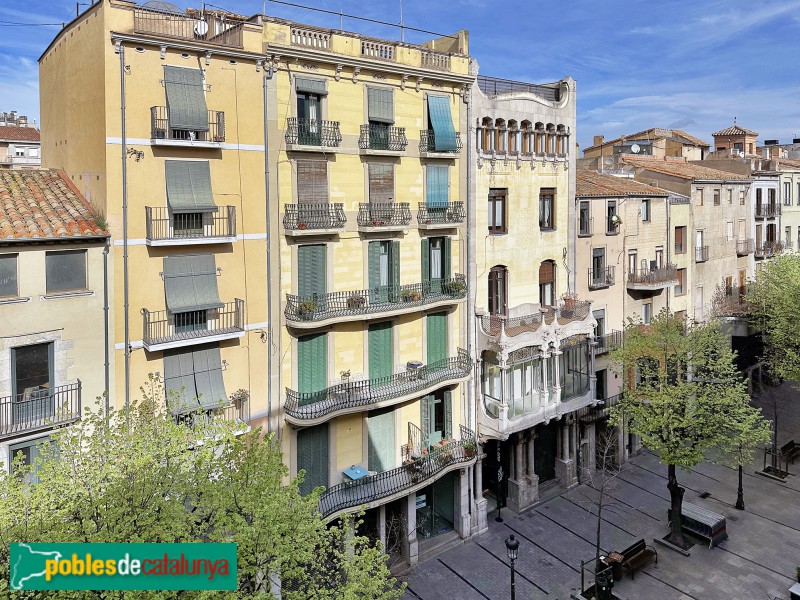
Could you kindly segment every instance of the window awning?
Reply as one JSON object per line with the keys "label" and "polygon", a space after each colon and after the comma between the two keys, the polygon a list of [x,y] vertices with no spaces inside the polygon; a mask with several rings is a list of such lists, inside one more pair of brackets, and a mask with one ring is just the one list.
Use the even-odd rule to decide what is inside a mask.
{"label": "window awning", "polygon": [[195,350],[164,354],[164,380],[168,406],[173,415],[179,415],[198,410],[208,410],[225,406],[228,402],[223,379],[219,347],[215,346]]}
{"label": "window awning", "polygon": [[169,116],[169,126],[174,129],[194,131],[208,131],[209,127],[208,118],[208,112],[205,97],[202,71],[199,69],[164,66],[164,78]]}
{"label": "window awning", "polygon": [[310,93],[320,95],[327,95],[326,81],[316,79],[296,77],[295,88],[297,92]]}
{"label": "window awning", "polygon": [[224,305],[219,299],[216,277],[217,273],[213,254],[202,254],[198,255],[172,256],[164,257],[164,282],[167,308],[170,312],[174,313],[220,308]]}
{"label": "window awning", "polygon": [[429,119],[434,131],[435,151],[457,151],[456,138],[456,134],[451,115],[449,98],[444,96],[428,95],[427,99]]}
{"label": "window awning", "polygon": [[165,165],[167,200],[172,214],[183,213],[216,212],[219,208],[215,205],[212,194],[209,161],[192,161],[166,160]]}
{"label": "window awning", "polygon": [[393,97],[393,93],[391,89],[373,88],[368,88],[368,120],[390,124],[394,124]]}

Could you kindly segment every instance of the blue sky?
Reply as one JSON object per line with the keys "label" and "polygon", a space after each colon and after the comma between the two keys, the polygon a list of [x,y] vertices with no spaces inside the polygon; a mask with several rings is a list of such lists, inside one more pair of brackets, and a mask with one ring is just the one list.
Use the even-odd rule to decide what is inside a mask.
{"label": "blue sky", "polygon": [[[572,0],[549,2],[538,0],[403,0],[404,21],[409,26],[445,33],[464,28],[470,31],[470,51],[480,64],[482,74],[534,82],[554,81],[568,74],[578,81],[578,142],[585,148],[596,134],[614,137],[655,126],[681,128],[710,142],[710,133],[729,125],[735,116],[739,124],[759,132],[759,139],[800,137],[800,0],[734,0],[604,1]],[[15,110],[38,119],[38,72],[36,60],[59,27],[0,27],[0,110]],[[68,20],[75,15],[75,0],[0,0],[0,21],[50,23]],[[294,0],[300,3],[393,23],[400,20],[400,0]],[[340,18],[266,2],[268,14],[308,23],[338,28]],[[344,28],[375,36],[400,39],[396,29],[344,18]],[[262,0],[216,0],[216,5],[246,14],[261,12]],[[425,41],[425,35],[408,32],[405,40],[413,42]],[[185,9],[187,0],[178,0],[174,2]],[[191,6],[199,6],[200,0],[192,0]]]}

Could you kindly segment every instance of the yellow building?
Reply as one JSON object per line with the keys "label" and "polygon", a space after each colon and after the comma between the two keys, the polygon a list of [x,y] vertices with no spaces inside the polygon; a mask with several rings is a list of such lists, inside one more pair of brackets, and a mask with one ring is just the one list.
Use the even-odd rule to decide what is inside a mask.
{"label": "yellow building", "polygon": [[481,376],[476,378],[476,416],[479,438],[486,455],[476,473],[476,502],[482,509],[478,530],[486,529],[485,512],[500,504],[519,511],[539,501],[540,484],[570,486],[581,476],[578,464],[585,453],[575,412],[594,402],[594,372],[591,345],[594,323],[589,302],[575,294],[575,152],[570,140],[575,128],[576,86],[571,77],[551,84],[535,85],[480,76],[472,93],[471,112],[475,130],[473,158],[474,209],[470,217],[471,249],[474,254],[474,270],[470,275],[471,316],[475,315],[475,355]]}
{"label": "yellow building", "polygon": [[20,452],[26,463],[31,465],[53,425],[68,423],[79,418],[83,407],[96,409],[95,402],[106,391],[108,340],[104,309],[111,291],[108,284],[106,264],[108,234],[100,218],[63,173],[55,170],[37,169],[13,170],[0,168],[0,324],[0,468],[6,468]]}
{"label": "yellow building", "polygon": [[44,164],[62,168],[108,220],[113,239],[114,289],[114,402],[121,406],[152,371],[161,373],[169,390],[185,389],[189,402],[172,410],[217,409],[278,434],[291,474],[306,470],[303,490],[325,486],[320,508],[327,519],[367,505],[366,528],[413,564],[435,534],[453,530],[463,538],[471,533],[473,504],[468,492],[475,450],[464,383],[472,373],[466,349],[466,158],[461,148],[471,76],[466,31],[418,46],[307,26],[257,15],[249,19],[224,12],[177,11],[162,3],[140,6],[124,0],[102,0],[61,31],[40,59]]}

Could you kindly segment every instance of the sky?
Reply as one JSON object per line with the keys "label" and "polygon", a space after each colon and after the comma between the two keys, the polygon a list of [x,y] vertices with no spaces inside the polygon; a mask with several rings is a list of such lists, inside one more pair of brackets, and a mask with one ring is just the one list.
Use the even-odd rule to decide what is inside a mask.
{"label": "sky", "polygon": [[[406,26],[447,34],[466,28],[470,33],[470,54],[479,62],[481,74],[541,84],[569,76],[577,80],[577,139],[582,148],[591,145],[594,134],[608,139],[653,127],[678,128],[712,143],[711,133],[735,122],[759,132],[759,140],[778,139],[785,143],[800,134],[800,0],[669,0],[663,3],[652,0],[568,0],[545,2],[534,0],[292,0],[296,3],[393,23],[400,22],[401,5]],[[75,17],[75,0],[0,0],[0,110],[15,110],[39,121],[37,60],[60,26],[3,26],[8,23],[61,23]],[[339,28],[340,17],[265,1],[267,14],[320,26]],[[399,29],[344,17],[344,29],[378,37],[400,39]],[[216,0],[217,6],[247,15],[261,12],[264,0]],[[406,42],[421,43],[432,36],[406,31]],[[201,0],[175,0],[179,8],[198,7]]]}

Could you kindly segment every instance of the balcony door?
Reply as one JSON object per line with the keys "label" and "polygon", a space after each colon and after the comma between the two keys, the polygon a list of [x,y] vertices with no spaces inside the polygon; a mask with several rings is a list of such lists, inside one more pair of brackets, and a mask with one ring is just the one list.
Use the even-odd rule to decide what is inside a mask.
{"label": "balcony door", "polygon": [[442,292],[442,281],[450,277],[451,263],[451,238],[447,237],[437,237],[433,238],[426,238],[421,241],[422,249],[421,253],[422,257],[422,265],[423,283],[428,289],[422,290],[426,293],[429,289],[431,293],[437,294]]}
{"label": "balcony door", "polygon": [[54,373],[53,368],[54,362],[53,355],[54,347],[53,343],[44,343],[12,348],[11,356],[12,362],[12,392],[13,396],[12,417],[12,423],[24,423],[45,419],[54,415]]}
{"label": "balcony door", "polygon": [[370,303],[397,302],[399,294],[399,241],[373,241],[368,244],[368,274],[370,293]]}
{"label": "balcony door", "polygon": [[321,146],[321,130],[320,126],[321,104],[321,96],[313,93],[305,92],[297,92],[298,141],[300,144]]}
{"label": "balcony door", "polygon": [[605,248],[594,248],[592,251],[592,279],[593,285],[603,285],[605,281]]}
{"label": "balcony door", "polygon": [[427,334],[426,338],[427,346],[427,365],[432,365],[436,363],[444,363],[447,357],[447,312],[439,312],[441,313],[428,314],[426,322]]}

